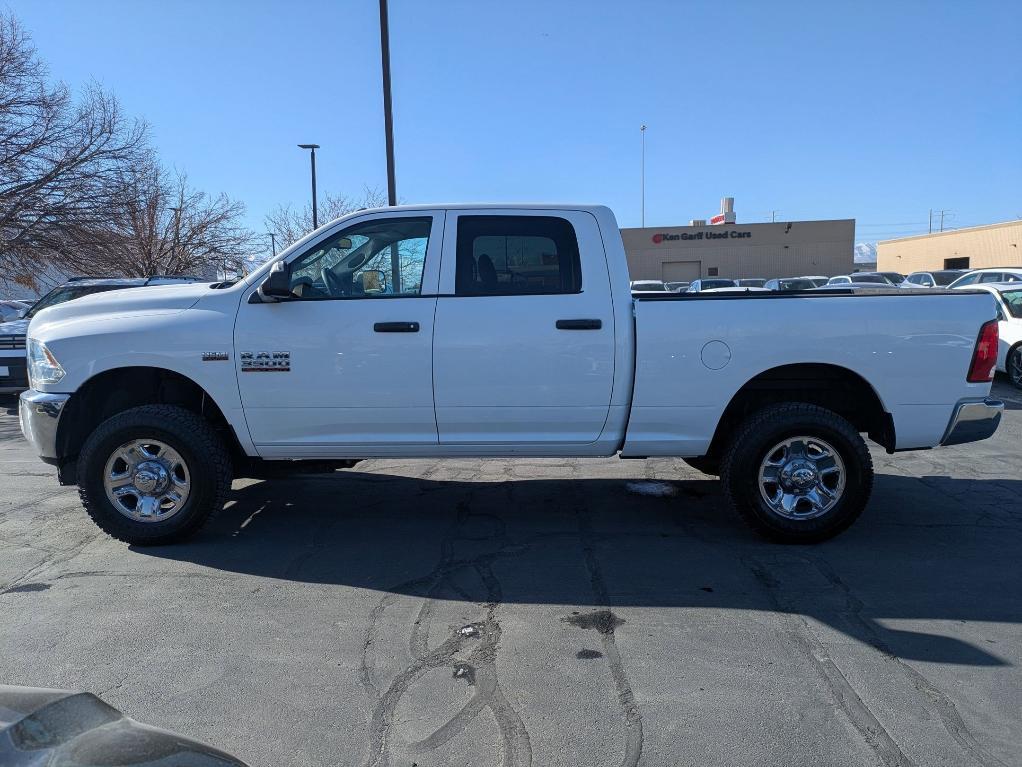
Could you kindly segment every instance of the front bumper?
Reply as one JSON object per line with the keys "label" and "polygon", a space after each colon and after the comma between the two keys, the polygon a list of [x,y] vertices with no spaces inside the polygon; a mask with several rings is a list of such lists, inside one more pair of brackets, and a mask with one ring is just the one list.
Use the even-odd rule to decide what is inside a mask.
{"label": "front bumper", "polygon": [[993,435],[999,425],[1005,405],[1002,401],[990,399],[983,400],[963,400],[957,404],[940,444],[944,446],[953,445],[983,440]]}
{"label": "front bumper", "polygon": [[55,462],[58,457],[57,446],[57,432],[60,418],[64,407],[70,397],[70,394],[50,394],[29,389],[21,393],[19,400],[19,416],[22,433],[32,445],[39,456],[45,460]]}

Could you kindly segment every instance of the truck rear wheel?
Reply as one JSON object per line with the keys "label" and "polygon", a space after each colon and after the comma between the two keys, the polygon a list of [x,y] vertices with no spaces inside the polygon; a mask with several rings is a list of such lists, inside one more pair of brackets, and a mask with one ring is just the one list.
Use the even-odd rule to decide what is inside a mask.
{"label": "truck rear wheel", "polygon": [[852,425],[835,413],[819,406],[801,403],[785,403],[766,407],[751,416],[732,438],[723,458],[721,479],[729,502],[751,527],[769,539],[786,543],[810,543],[825,540],[845,530],[860,515],[869,499],[873,483],[872,461],[864,441]]}
{"label": "truck rear wheel", "polygon": [[232,479],[230,458],[221,440],[209,423],[199,415],[180,407],[165,405],[148,405],[125,410],[100,424],[85,442],[78,459],[78,487],[84,508],[97,525],[114,538],[136,545],[156,545],[180,541],[194,534],[222,508]]}

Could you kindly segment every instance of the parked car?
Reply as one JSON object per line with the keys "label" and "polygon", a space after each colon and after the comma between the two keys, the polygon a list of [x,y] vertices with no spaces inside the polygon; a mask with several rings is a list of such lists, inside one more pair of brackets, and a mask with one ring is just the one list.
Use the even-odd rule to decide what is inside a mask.
{"label": "parked car", "polygon": [[742,278],[734,280],[737,287],[748,287],[763,288],[767,280],[764,278]]}
{"label": "parked car", "polygon": [[952,289],[963,287],[970,287],[978,284],[1009,283],[1022,281],[1022,268],[986,268],[973,270],[953,281],[948,287]]}
{"label": "parked car", "polygon": [[829,278],[827,285],[837,285],[853,283],[866,283],[893,286],[890,280],[880,273],[860,272],[856,272],[850,275],[840,275]]}
{"label": "parked car", "polygon": [[630,282],[630,288],[632,293],[666,292],[667,288],[664,282],[657,280],[638,280]]}
{"label": "parked car", "polygon": [[679,293],[687,289],[690,284],[688,281],[673,281],[664,283],[668,291]]}
{"label": "parked car", "polygon": [[813,275],[809,276],[805,276],[801,277],[810,281],[814,284],[814,287],[819,287],[823,285],[827,284],[829,278],[827,276],[817,275]]}
{"label": "parked car", "polygon": [[1017,281],[1010,283],[993,284],[985,283],[974,287],[992,293],[997,301],[999,339],[997,361],[996,365],[998,370],[1005,373],[1015,387],[1022,389],[1022,283]]}
{"label": "parked car", "polygon": [[[624,249],[615,215],[605,206],[405,206],[359,211],[324,226],[236,284],[178,285],[94,295],[39,311],[32,322],[28,350],[31,390],[21,394],[19,415],[24,435],[65,484],[77,484],[86,512],[106,533],[133,544],[162,544],[191,537],[222,507],[233,478],[274,474],[346,467],[366,457],[568,456],[682,457],[704,472],[720,475],[728,501],[757,531],[777,541],[822,541],[848,527],[867,505],[874,471],[862,433],[892,452],[974,441],[995,433],[1004,405],[989,398],[998,329],[992,296],[966,291],[919,296],[891,290],[881,295],[768,293],[631,295]],[[390,295],[360,293],[363,272],[388,268],[402,254]],[[513,236],[520,246],[510,255],[503,245]]]}
{"label": "parked car", "polygon": [[8,299],[9,300],[0,300],[0,323],[8,322],[21,318],[26,311],[30,308],[30,305],[22,302]]}
{"label": "parked car", "polygon": [[712,288],[737,287],[734,280],[722,278],[705,278],[692,281],[685,292],[688,293],[697,293]]}
{"label": "parked car", "polygon": [[928,288],[936,288],[947,287],[959,277],[967,273],[967,270],[937,270],[928,272],[922,271],[918,272],[914,272],[907,276],[905,280],[900,287],[909,289]]}
{"label": "parked car", "polygon": [[905,275],[892,271],[886,271],[882,272],[877,272],[893,285],[897,285],[900,286],[906,279]]}
{"label": "parked car", "polygon": [[764,287],[769,290],[776,291],[785,291],[808,290],[815,288],[815,284],[810,280],[805,278],[776,278],[766,282]]}
{"label": "parked car", "polygon": [[26,335],[31,319],[43,309],[97,293],[144,286],[185,282],[194,282],[194,278],[180,277],[153,277],[148,278],[75,278],[51,290],[33,305],[19,318],[0,324],[0,394],[19,392],[29,387],[26,367]]}
{"label": "parked car", "polygon": [[850,282],[848,283],[829,284],[811,289],[815,292],[824,292],[853,291],[857,293],[866,292],[885,293],[896,288],[886,283],[862,282]]}

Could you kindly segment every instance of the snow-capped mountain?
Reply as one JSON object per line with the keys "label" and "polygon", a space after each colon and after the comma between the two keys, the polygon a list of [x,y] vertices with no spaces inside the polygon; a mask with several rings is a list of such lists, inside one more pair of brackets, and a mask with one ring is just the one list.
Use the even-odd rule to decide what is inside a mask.
{"label": "snow-capped mountain", "polygon": [[854,263],[875,263],[877,260],[877,248],[876,243],[867,243],[859,243],[855,244],[853,249],[854,259]]}

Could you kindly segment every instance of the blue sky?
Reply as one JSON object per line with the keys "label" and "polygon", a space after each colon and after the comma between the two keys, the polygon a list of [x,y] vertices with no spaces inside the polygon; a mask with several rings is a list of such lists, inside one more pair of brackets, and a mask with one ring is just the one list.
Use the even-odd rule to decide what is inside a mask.
{"label": "blue sky", "polygon": [[[640,123],[646,123],[646,225],[674,225],[715,214],[721,195],[735,196],[738,222],[799,219],[855,217],[858,242],[925,231],[928,209],[949,209],[946,226],[967,226],[1022,217],[1022,59],[1017,32],[1022,26],[1022,2],[873,3],[684,2],[475,2],[390,0],[398,193],[403,202],[487,200],[590,201],[611,205],[623,227],[640,224]],[[245,201],[250,225],[262,231],[262,216],[278,204],[308,200],[308,158],[295,144],[317,142],[320,192],[358,193],[364,185],[385,187],[377,0],[205,2],[8,0],[7,4],[32,34],[54,77],[77,86],[93,78],[117,94],[127,112],[146,118],[164,161],[186,171],[195,186]]]}

